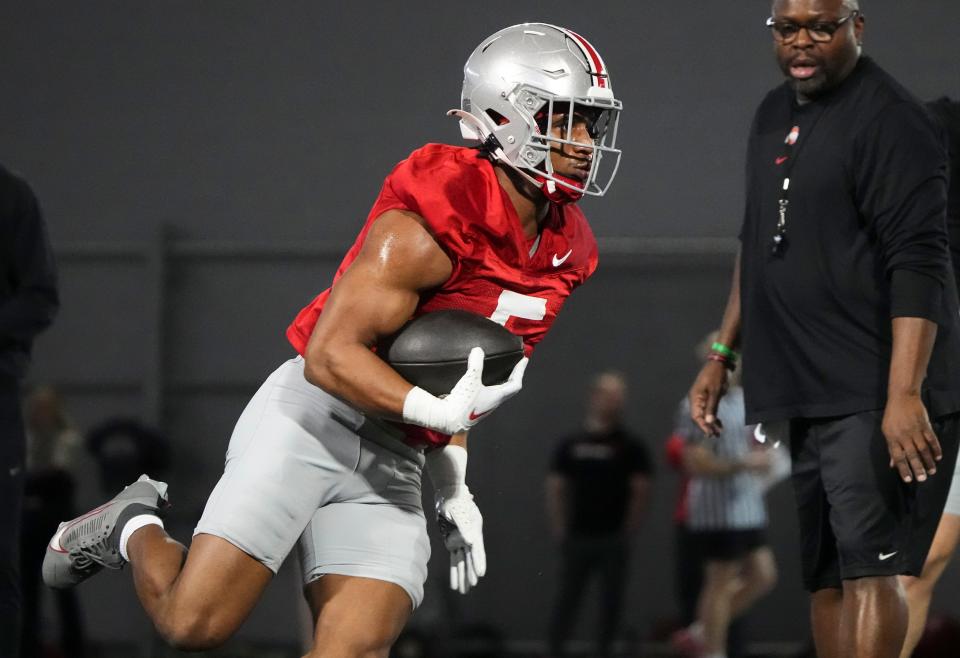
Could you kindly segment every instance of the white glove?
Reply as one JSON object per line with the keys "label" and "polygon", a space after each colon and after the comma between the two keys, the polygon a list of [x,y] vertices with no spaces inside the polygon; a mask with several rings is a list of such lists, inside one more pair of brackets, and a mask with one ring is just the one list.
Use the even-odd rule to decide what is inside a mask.
{"label": "white glove", "polygon": [[441,398],[433,395],[418,387],[413,387],[404,400],[403,421],[432,429],[450,435],[470,429],[484,416],[521,390],[523,376],[528,360],[525,356],[515,365],[507,381],[493,386],[484,386],[481,381],[485,353],[479,346],[471,350],[468,359],[467,370],[448,395]]}
{"label": "white glove", "polygon": [[482,532],[482,516],[465,482],[467,451],[459,446],[450,445],[427,454],[427,469],[434,484],[437,519],[446,547],[450,554],[450,588],[465,595],[486,572],[486,558]]}

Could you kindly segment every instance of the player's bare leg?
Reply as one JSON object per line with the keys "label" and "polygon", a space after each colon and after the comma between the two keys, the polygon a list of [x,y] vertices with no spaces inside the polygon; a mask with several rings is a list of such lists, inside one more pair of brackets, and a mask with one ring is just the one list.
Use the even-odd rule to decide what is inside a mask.
{"label": "player's bare leg", "polygon": [[199,650],[219,646],[231,636],[249,614],[274,574],[268,568],[224,539],[209,534],[199,534],[194,538],[189,552],[158,526],[151,525],[134,532],[128,543],[128,552],[136,590],[144,609],[165,641],[178,649]]}
{"label": "player's bare leg", "polygon": [[61,524],[46,548],[42,570],[44,582],[51,587],[63,589],[73,587],[104,569],[119,569],[130,562],[136,591],[147,614],[163,638],[174,647],[196,650],[214,647],[224,642],[242,623],[272,577],[272,572],[265,566],[225,540],[208,534],[197,534],[189,552],[163,530],[159,516],[168,505],[166,484],[143,475],[109,501],[85,514]]}
{"label": "player's bare leg", "polygon": [[939,524],[920,577],[902,576],[900,580],[905,589],[908,605],[909,619],[907,633],[901,653],[901,658],[908,658],[916,647],[923,633],[934,588],[960,542],[960,515],[944,514]]}
{"label": "player's bare leg", "polygon": [[387,658],[390,648],[399,636],[412,611],[410,596],[398,585],[381,580],[330,574],[313,581],[304,589],[315,619],[314,648],[303,658]]}
{"label": "player's bare leg", "polygon": [[852,658],[898,658],[906,633],[908,616],[905,595],[896,576],[880,577],[869,577],[843,581],[843,609],[840,628],[843,655]]}
{"label": "player's bare leg", "polygon": [[810,598],[811,604],[811,623],[817,658],[844,658],[841,649],[840,627],[843,608],[843,591],[839,588],[825,588],[812,593]]}

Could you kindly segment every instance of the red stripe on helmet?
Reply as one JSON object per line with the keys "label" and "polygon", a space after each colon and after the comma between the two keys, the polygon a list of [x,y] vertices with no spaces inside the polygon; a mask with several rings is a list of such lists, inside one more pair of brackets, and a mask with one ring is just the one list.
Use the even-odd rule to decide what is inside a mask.
{"label": "red stripe on helmet", "polygon": [[574,32],[567,30],[567,31],[581,47],[585,51],[595,70],[590,74],[597,78],[597,86],[602,88],[607,86],[606,73],[604,69],[603,63],[598,53],[586,39]]}

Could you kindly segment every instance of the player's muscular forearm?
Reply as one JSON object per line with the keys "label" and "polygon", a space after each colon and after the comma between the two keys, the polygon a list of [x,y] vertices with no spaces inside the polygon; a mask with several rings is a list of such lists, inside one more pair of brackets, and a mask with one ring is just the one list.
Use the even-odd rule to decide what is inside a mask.
{"label": "player's muscular forearm", "polygon": [[422,292],[442,285],[450,276],[453,267],[449,259],[415,214],[403,211],[388,211],[373,224],[357,258],[332,288],[306,349],[306,377],[312,383],[370,413],[397,418],[401,417],[405,398],[412,386],[369,349],[380,337],[392,334],[410,318],[417,306]]}

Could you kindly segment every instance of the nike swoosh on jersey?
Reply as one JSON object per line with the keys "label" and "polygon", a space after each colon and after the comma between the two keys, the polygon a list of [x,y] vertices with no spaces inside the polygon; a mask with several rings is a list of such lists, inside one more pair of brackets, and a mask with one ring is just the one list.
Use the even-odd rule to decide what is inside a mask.
{"label": "nike swoosh on jersey", "polygon": [[897,554],[898,551],[896,551],[889,553],[884,553],[882,552],[878,554],[879,560],[884,561],[892,557]]}
{"label": "nike swoosh on jersey", "polygon": [[552,263],[554,267],[558,267],[564,263],[572,253],[572,248],[562,257],[558,257],[555,253],[552,258]]}

